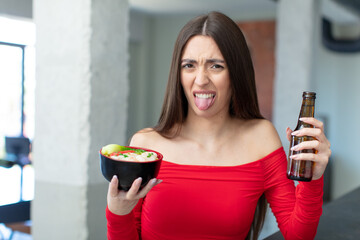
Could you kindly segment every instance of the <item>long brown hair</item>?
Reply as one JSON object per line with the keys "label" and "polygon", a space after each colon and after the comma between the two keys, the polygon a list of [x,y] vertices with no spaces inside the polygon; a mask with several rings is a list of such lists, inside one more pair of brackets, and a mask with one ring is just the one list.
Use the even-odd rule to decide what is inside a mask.
{"label": "long brown hair", "polygon": [[[177,136],[181,128],[181,125],[187,117],[188,105],[180,80],[181,60],[184,48],[191,37],[198,35],[203,35],[211,37],[217,44],[224,58],[229,70],[230,82],[232,95],[229,110],[230,117],[244,119],[263,119],[259,109],[255,83],[255,75],[252,61],[246,41],[242,32],[235,22],[225,15],[218,12],[210,12],[209,14],[203,15],[190,20],[182,29],[179,34],[175,43],[167,86],[163,105],[160,117],[158,123],[153,129],[166,138],[171,138]],[[265,216],[267,204],[263,194],[259,199],[251,229],[246,239],[257,239],[263,224]]]}

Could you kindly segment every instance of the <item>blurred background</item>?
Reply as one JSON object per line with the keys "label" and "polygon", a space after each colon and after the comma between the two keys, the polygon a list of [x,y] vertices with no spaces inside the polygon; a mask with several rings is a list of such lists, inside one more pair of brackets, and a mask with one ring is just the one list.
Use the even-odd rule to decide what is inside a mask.
{"label": "blurred background", "polygon": [[[184,24],[192,17],[211,11],[221,11],[235,20],[243,31],[253,56],[260,107],[262,114],[276,125],[286,152],[289,146],[285,137],[286,126],[294,129],[300,108],[302,91],[313,90],[317,93],[315,116],[325,123],[325,132],[332,145],[332,156],[325,175],[324,202],[328,203],[360,187],[360,163],[356,156],[359,143],[357,125],[360,121],[360,80],[360,1],[354,0],[227,0],[223,1],[209,0],[105,0],[54,1],[38,0],[0,0],[0,239],[106,239],[106,227],[105,214],[107,184],[100,173],[97,151],[108,143],[127,144],[132,135],[140,129],[155,125],[159,116],[169,72],[173,46],[178,33]],[[278,230],[273,215],[269,212],[261,237],[265,237]]]}

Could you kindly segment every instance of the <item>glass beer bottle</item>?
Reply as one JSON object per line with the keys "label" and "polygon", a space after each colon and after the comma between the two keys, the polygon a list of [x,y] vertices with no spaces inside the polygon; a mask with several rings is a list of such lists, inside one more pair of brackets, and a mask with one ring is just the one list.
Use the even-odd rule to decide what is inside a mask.
{"label": "glass beer bottle", "polygon": [[[295,146],[304,141],[309,141],[315,138],[308,136],[293,136],[292,134],[291,139],[288,159],[287,176],[290,179],[300,181],[311,181],[312,177],[312,173],[313,163],[312,161],[298,160],[294,160],[289,157],[294,154],[303,153],[315,153],[315,149],[307,149],[296,151],[291,150],[292,147]],[[315,104],[316,92],[303,92],[303,96],[302,104],[297,125],[294,131],[299,130],[303,128],[313,128],[314,126],[301,121],[300,118],[303,117],[314,117]]]}

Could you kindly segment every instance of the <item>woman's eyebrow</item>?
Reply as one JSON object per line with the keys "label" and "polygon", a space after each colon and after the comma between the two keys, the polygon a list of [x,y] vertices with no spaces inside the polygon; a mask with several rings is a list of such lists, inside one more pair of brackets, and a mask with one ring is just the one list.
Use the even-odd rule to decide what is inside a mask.
{"label": "woman's eyebrow", "polygon": [[206,62],[215,63],[225,63],[225,61],[220,59],[207,59]]}
{"label": "woman's eyebrow", "polygon": [[[206,59],[206,62],[215,63],[225,63],[225,61],[221,59]],[[194,63],[196,63],[196,60],[192,59],[182,59],[181,62]]]}
{"label": "woman's eyebrow", "polygon": [[197,61],[193,59],[182,59],[181,62],[184,63],[182,62],[190,63],[194,63]]}

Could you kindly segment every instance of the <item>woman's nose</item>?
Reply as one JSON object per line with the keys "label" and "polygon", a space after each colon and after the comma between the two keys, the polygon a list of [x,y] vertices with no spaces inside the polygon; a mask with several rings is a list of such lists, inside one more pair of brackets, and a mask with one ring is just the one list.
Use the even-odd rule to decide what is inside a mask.
{"label": "woman's nose", "polygon": [[196,75],[195,84],[200,85],[198,86],[202,86],[205,85],[209,83],[209,78],[206,70],[202,68],[200,69],[199,70]]}

